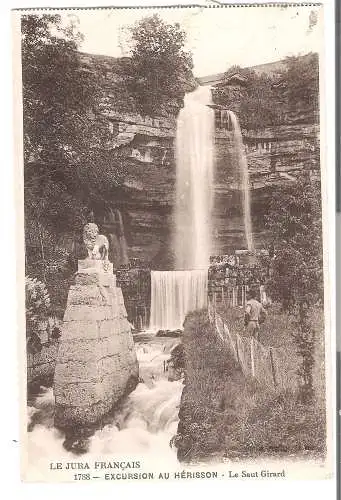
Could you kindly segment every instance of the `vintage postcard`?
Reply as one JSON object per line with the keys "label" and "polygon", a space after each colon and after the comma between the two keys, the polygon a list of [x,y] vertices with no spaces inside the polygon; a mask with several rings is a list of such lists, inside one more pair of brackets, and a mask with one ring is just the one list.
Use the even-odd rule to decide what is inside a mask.
{"label": "vintage postcard", "polygon": [[21,245],[19,282],[22,401],[22,479],[29,482],[165,482],[213,479],[228,482],[242,480],[330,478],[333,472],[331,397],[331,333],[328,246],[328,230],[326,182],[329,173],[325,158],[324,95],[324,13],[322,4],[225,6],[213,5],[161,8],[46,9],[13,12],[17,174],[18,237]]}

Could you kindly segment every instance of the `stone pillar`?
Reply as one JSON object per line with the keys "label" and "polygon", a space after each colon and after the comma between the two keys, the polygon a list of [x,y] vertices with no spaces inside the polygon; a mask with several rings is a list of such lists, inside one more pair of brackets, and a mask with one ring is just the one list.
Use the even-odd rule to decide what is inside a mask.
{"label": "stone pillar", "polygon": [[62,329],[61,341],[57,357],[54,379],[55,411],[55,425],[66,432],[67,439],[71,436],[89,436],[123,396],[135,388],[138,380],[138,365],[130,326],[128,320],[121,289],[116,286],[116,280],[111,263],[100,260],[87,259],[78,261],[78,271],[75,275],[74,284],[70,287]]}

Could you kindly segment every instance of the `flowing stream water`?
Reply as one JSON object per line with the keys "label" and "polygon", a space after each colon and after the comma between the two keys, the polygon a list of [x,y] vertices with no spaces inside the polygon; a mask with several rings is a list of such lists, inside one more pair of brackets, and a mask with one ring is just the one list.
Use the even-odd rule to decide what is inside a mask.
{"label": "flowing stream water", "polygon": [[[84,461],[88,457],[108,455],[117,456],[131,454],[165,460],[169,463],[177,463],[176,450],[170,446],[170,441],[177,431],[179,405],[183,386],[182,380],[172,382],[168,380],[168,372],[164,370],[172,348],[180,342],[176,339],[157,338],[150,334],[145,333],[136,336],[135,341],[137,355],[139,363],[141,381],[133,392],[126,398],[109,423],[95,433],[91,439],[88,453],[81,456]],[[28,451],[30,458],[30,467],[39,469],[39,464],[56,459],[75,459],[75,456],[65,450],[63,446],[64,434],[54,427],[53,417],[54,409],[54,397],[52,389],[42,388],[40,394],[31,402],[28,408],[29,425],[28,442]]]}

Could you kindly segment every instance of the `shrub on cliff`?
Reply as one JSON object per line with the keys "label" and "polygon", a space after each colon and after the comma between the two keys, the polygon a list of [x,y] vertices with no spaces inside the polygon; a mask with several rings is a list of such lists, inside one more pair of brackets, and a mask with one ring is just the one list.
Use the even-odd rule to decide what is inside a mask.
{"label": "shrub on cliff", "polygon": [[130,73],[127,77],[128,86],[136,101],[140,112],[146,115],[160,114],[167,106],[177,108],[182,100],[187,89],[189,81],[193,80],[192,69],[192,55],[184,50],[186,35],[177,22],[173,25],[164,23],[157,14],[146,18],[138,22],[131,30],[133,48],[131,58]]}
{"label": "shrub on cliff", "polygon": [[46,286],[38,280],[34,278],[26,277],[25,280],[25,290],[26,334],[28,347],[30,351],[35,352],[39,351],[41,347],[40,340],[37,332],[39,323],[47,318],[50,307],[50,298]]}
{"label": "shrub on cliff", "polygon": [[318,54],[310,53],[303,56],[294,56],[288,57],[277,66],[274,62],[273,71],[268,74],[266,72],[260,73],[250,68],[242,68],[238,66],[232,66],[225,73],[225,78],[228,79],[237,74],[245,79],[240,88],[233,86],[214,88],[214,99],[216,103],[226,106],[238,115],[242,128],[249,129],[257,129],[268,126],[278,125],[284,123],[305,123],[314,122],[317,118],[319,91],[319,69]]}
{"label": "shrub on cliff", "polygon": [[273,87],[274,78],[265,74],[258,74],[253,70],[249,68],[242,68],[239,66],[233,66],[225,72],[225,77],[228,79],[237,73],[246,80],[240,89],[228,87],[214,88],[214,100],[219,104],[226,106],[238,115],[242,128],[251,129],[257,129],[266,126],[274,125],[280,121],[281,110],[276,99],[276,94]]}
{"label": "shrub on cliff", "polygon": [[271,277],[268,284],[272,298],[280,302],[296,321],[296,328],[293,333],[293,337],[297,350],[303,361],[299,369],[301,384],[300,399],[304,402],[310,402],[313,397],[313,379],[315,336],[315,328],[313,310],[323,306],[323,267],[321,195],[320,182],[312,180],[308,175],[302,175],[297,181],[286,187],[278,188],[273,194],[267,221],[267,225],[272,235],[275,247],[275,256],[272,263]]}
{"label": "shrub on cliff", "polygon": [[297,109],[302,109],[311,110],[316,113],[319,107],[319,65],[318,54],[314,53],[310,53],[303,57],[295,56],[287,57],[285,61],[285,67],[280,74],[280,80],[282,84],[284,94],[288,102],[289,109],[293,111],[297,111]]}

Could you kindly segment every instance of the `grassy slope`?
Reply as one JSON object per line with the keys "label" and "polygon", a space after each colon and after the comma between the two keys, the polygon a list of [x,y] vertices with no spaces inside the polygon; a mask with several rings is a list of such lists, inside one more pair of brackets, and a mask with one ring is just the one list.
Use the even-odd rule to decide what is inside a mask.
{"label": "grassy slope", "polygon": [[320,454],[324,452],[325,434],[325,427],[323,405],[316,403],[310,407],[304,407],[298,404],[293,393],[278,393],[268,392],[255,381],[245,379],[237,364],[217,338],[208,320],[206,310],[189,314],[186,320],[183,340],[184,344],[186,378],[179,415],[180,419],[177,436],[173,440],[178,449],[178,459],[185,462],[205,461],[227,457],[231,459],[240,459],[268,455]]}
{"label": "grassy slope", "polygon": [[[296,328],[292,315],[282,312],[278,304],[275,304],[268,309],[268,319],[261,325],[260,332],[260,341],[263,345],[275,348],[285,349],[294,362],[293,365],[300,363],[300,359],[296,352],[296,348],[294,343],[292,334]],[[312,317],[312,324],[314,325],[316,338],[315,359],[315,364],[313,373],[315,394],[317,398],[321,400],[322,405],[324,401],[325,385],[325,378],[324,374],[325,368],[324,362],[325,354],[323,316],[321,310],[316,309],[311,311]],[[223,304],[219,304],[217,309],[222,318],[225,319],[230,329],[241,336],[245,335],[244,318],[244,308],[226,308]]]}

